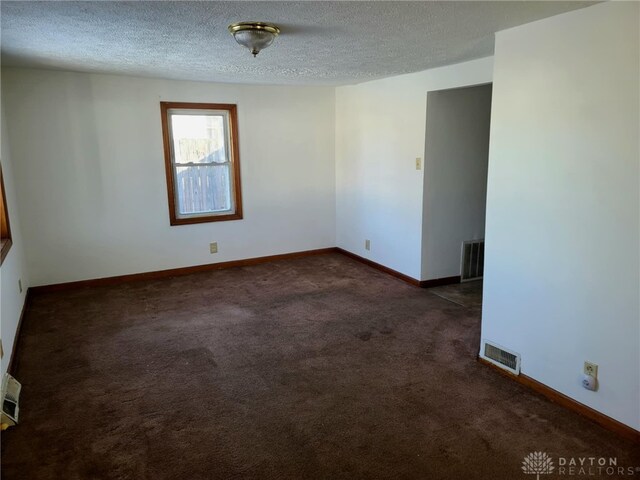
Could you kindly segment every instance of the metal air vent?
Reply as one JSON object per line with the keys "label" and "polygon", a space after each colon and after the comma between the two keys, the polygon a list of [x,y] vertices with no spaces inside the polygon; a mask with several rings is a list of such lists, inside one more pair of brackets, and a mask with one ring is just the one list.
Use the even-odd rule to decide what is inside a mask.
{"label": "metal air vent", "polygon": [[507,370],[516,375],[519,375],[520,371],[520,355],[488,341],[483,341],[483,349],[481,356],[485,359],[503,369]]}
{"label": "metal air vent", "polygon": [[484,239],[478,240],[464,241],[462,245],[461,277],[461,281],[467,281],[481,279],[483,276],[484,252]]}

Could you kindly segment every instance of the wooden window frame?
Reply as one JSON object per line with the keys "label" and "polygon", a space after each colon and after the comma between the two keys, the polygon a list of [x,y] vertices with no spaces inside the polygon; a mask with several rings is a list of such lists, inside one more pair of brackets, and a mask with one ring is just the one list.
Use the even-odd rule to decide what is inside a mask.
{"label": "wooden window frame", "polygon": [[12,245],[12,239],[9,219],[6,198],[6,193],[1,164],[0,166],[0,182],[1,196],[0,213],[1,217],[0,222],[0,240],[1,244],[0,265],[2,264]]}
{"label": "wooden window frame", "polygon": [[[170,221],[171,226],[223,221],[239,220],[243,219],[238,135],[237,110],[237,104],[192,103],[180,102],[160,102],[166,176]],[[178,216],[176,190],[172,154],[171,139],[169,123],[169,113],[172,109],[195,110],[224,110],[228,112],[229,123],[230,151],[229,158],[233,175],[233,196],[235,209],[234,213],[224,214],[196,215],[184,217]]]}

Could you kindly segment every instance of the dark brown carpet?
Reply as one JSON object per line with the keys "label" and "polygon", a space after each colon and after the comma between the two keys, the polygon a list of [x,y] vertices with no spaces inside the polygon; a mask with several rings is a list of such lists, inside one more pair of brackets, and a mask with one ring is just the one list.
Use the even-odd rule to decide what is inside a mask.
{"label": "dark brown carpet", "polygon": [[474,361],[479,347],[479,315],[475,312],[336,254],[327,255],[147,282],[35,296],[22,329],[16,375],[23,384],[20,426],[2,433],[2,479],[16,479],[298,479],[533,479],[521,471],[523,457],[534,450],[557,456],[617,456],[619,465],[640,465],[635,445],[546,400]]}

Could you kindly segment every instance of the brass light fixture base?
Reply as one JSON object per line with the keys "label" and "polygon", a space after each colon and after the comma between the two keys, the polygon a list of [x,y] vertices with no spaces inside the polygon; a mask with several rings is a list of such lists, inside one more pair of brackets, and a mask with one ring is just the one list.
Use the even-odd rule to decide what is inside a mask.
{"label": "brass light fixture base", "polygon": [[275,25],[263,22],[238,22],[231,24],[228,28],[229,32],[233,34],[238,31],[245,30],[264,30],[277,36],[280,32],[280,28]]}

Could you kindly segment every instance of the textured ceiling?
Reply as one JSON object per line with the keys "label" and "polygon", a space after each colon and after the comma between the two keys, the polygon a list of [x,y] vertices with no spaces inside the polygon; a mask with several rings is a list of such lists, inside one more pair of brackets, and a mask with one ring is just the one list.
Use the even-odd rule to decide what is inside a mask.
{"label": "textured ceiling", "polygon": [[[121,2],[103,1],[81,2],[23,2],[1,1],[1,48],[3,65],[51,68],[78,71],[116,73],[167,78],[239,83],[340,85],[411,72],[488,56],[493,53],[493,34],[500,30],[589,5],[594,2],[564,1],[482,1],[460,2],[413,1],[325,2],[243,2]],[[254,58],[234,41],[226,29],[230,23],[247,20],[269,21],[280,25],[282,32],[273,45]]]}

